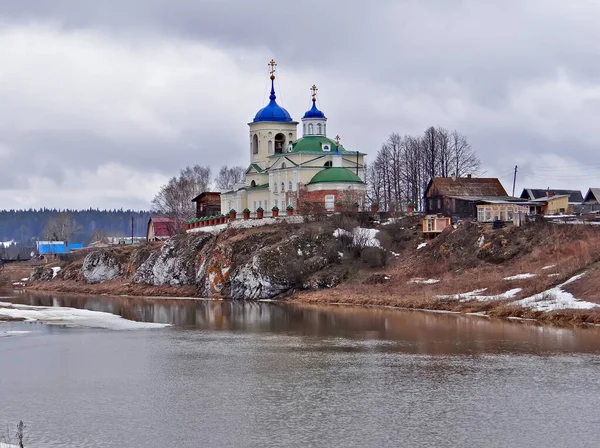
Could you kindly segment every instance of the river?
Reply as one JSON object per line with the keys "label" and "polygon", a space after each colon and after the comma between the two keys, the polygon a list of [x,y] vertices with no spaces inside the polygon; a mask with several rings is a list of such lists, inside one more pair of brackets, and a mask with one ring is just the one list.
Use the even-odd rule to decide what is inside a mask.
{"label": "river", "polygon": [[173,324],[165,328],[121,330],[20,322],[0,323],[0,436],[22,419],[26,425],[26,448],[81,447],[379,447],[396,446],[437,447],[596,447],[600,438],[600,329],[555,328],[528,323],[461,315],[387,309],[294,306],[286,304],[73,296],[9,291],[0,301],[35,306],[61,306],[113,313],[135,321]]}

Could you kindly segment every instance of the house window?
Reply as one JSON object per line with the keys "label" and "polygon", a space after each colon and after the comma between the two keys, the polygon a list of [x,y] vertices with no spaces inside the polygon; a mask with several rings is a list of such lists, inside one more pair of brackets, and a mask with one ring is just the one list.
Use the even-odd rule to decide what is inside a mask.
{"label": "house window", "polygon": [[283,181],[281,184],[281,192],[285,192],[285,184]]}
{"label": "house window", "polygon": [[293,198],[289,197],[291,198],[288,198],[288,204],[289,206],[293,206]]}
{"label": "house window", "polygon": [[325,195],[325,209],[328,211],[333,211],[334,209],[335,196],[333,195]]}
{"label": "house window", "polygon": [[288,185],[288,191],[292,191],[293,187],[291,180]]}
{"label": "house window", "polygon": [[482,207],[478,207],[477,212],[477,219],[479,222],[483,222],[484,218],[484,211]]}
{"label": "house window", "polygon": [[442,205],[441,207],[441,198],[438,198],[437,201],[437,208],[438,210],[441,209]]}
{"label": "house window", "polygon": [[254,210],[258,209],[257,208],[257,202],[255,201],[253,202],[254,206]]}
{"label": "house window", "polygon": [[491,210],[487,209],[485,211],[484,222],[490,222],[492,220],[491,217]]}

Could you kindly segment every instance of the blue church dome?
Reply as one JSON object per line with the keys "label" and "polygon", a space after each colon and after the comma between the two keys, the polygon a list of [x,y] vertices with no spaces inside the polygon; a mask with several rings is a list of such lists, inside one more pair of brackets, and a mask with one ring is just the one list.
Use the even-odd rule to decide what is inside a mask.
{"label": "blue church dome", "polygon": [[271,88],[270,97],[269,96],[270,101],[268,105],[257,112],[254,118],[253,122],[290,122],[293,120],[287,110],[278,105],[276,101],[276,97],[274,87],[274,76],[272,76],[271,79],[272,84]]}
{"label": "blue church dome", "polygon": [[326,118],[323,112],[317,109],[316,104],[316,103],[313,99],[313,104],[310,110],[305,113],[303,117],[304,118],[318,118],[322,119]]}

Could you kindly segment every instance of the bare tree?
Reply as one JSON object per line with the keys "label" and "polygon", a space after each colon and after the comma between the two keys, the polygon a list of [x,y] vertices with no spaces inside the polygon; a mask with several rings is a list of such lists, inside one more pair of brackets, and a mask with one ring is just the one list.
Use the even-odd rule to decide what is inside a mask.
{"label": "bare tree", "polygon": [[237,183],[244,181],[245,177],[245,169],[241,166],[237,166],[229,167],[225,165],[220,168],[219,173],[215,179],[215,183],[217,188],[221,190],[230,189]]}
{"label": "bare tree", "polygon": [[195,216],[195,207],[191,200],[200,193],[206,191],[210,183],[211,173],[210,167],[205,167],[198,165],[181,169],[179,177],[174,177],[169,180],[168,183],[162,186],[152,202],[152,212],[167,216],[174,220],[179,228],[179,225]]}
{"label": "bare tree", "polygon": [[367,197],[373,203],[378,203],[381,209],[392,212],[410,202],[420,210],[423,205],[423,193],[430,179],[437,176],[446,177],[454,175],[463,176],[469,173],[476,174],[480,166],[480,162],[475,152],[470,145],[466,137],[456,131],[451,132],[441,127],[428,127],[422,136],[401,136],[393,132],[378,152],[374,161],[369,164],[367,171],[368,192]]}
{"label": "bare tree", "polygon": [[51,217],[44,228],[43,235],[46,240],[55,241],[63,241],[67,242],[71,241],[73,234],[81,230],[81,226],[78,225],[71,214],[72,213],[64,212]]}
{"label": "bare tree", "polygon": [[477,174],[481,168],[481,163],[474,150],[468,142],[467,137],[454,130],[450,136],[450,152],[452,156],[453,174],[458,177],[462,177],[468,174]]}

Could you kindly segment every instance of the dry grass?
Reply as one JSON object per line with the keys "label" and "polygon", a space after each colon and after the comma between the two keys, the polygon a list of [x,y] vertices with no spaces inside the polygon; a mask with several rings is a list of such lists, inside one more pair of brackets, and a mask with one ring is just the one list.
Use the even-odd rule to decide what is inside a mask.
{"label": "dry grass", "polygon": [[[460,265],[459,254],[445,252],[443,258],[432,252],[408,250],[400,261],[376,273],[388,275],[391,279],[383,284],[365,284],[365,274],[358,276],[351,282],[343,284],[332,290],[314,291],[296,294],[291,300],[310,303],[340,303],[352,305],[366,305],[391,306],[404,308],[454,311],[468,313],[485,313],[492,317],[533,319],[558,324],[600,324],[600,310],[566,310],[542,313],[510,304],[516,300],[545,291],[586,270],[592,270],[582,279],[565,288],[581,299],[600,303],[600,269],[596,269],[596,264],[600,264],[600,229],[584,226],[545,225],[535,229],[542,233],[529,236],[537,241],[534,247],[525,246],[522,253],[501,264],[493,264],[482,261],[475,267],[465,268]],[[522,288],[522,292],[512,299],[483,301],[467,301],[439,299],[438,295],[459,294],[486,288],[484,295],[502,294],[512,288]],[[503,244],[510,245],[513,238],[523,238],[518,228],[502,234]],[[440,283],[429,285],[407,283],[413,277],[439,279]],[[524,273],[536,274],[534,278],[507,281],[503,278]],[[552,269],[541,269],[554,264]],[[548,277],[557,272],[558,276]]]}

